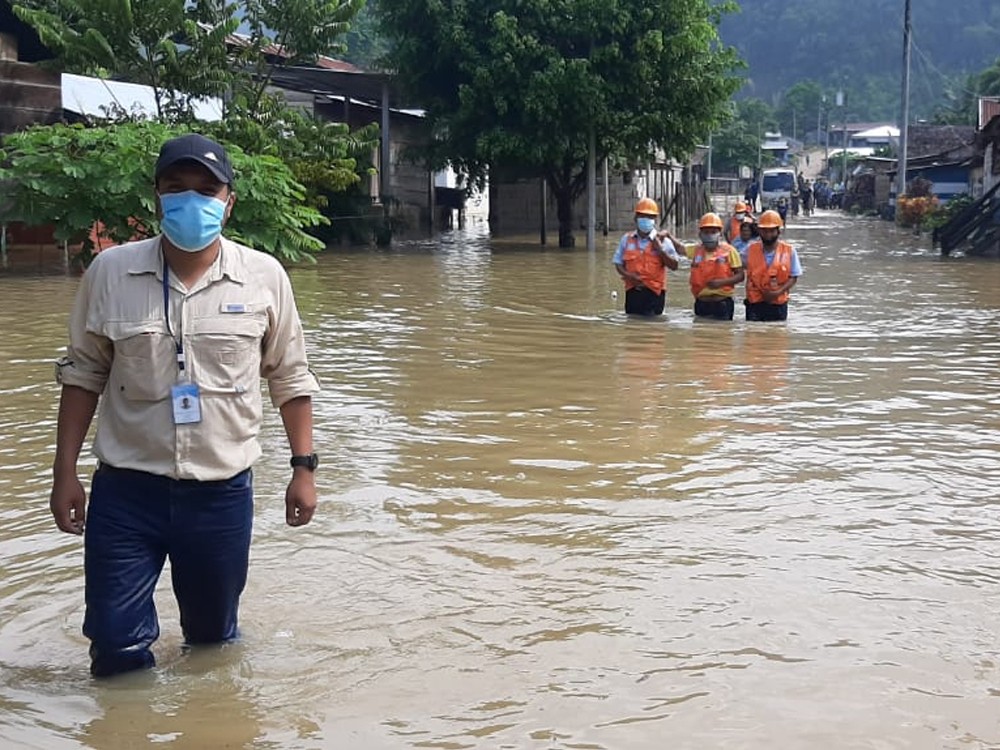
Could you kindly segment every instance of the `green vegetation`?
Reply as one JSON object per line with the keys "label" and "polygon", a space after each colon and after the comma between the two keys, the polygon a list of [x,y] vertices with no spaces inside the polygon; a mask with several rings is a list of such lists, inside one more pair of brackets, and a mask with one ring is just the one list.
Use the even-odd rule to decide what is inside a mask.
{"label": "green vegetation", "polygon": [[[266,89],[276,66],[315,61],[317,56],[340,50],[340,41],[365,0],[247,0],[227,5],[208,0],[187,3],[183,0],[28,0],[15,6],[16,15],[37,29],[42,40],[56,55],[55,65],[66,71],[147,84],[154,90],[159,128],[128,111],[109,112],[103,121],[94,121],[93,133],[41,129],[6,142],[9,155],[38,156],[37,160],[16,158],[4,174],[26,192],[18,202],[20,217],[44,216],[33,209],[32,195],[54,210],[60,239],[80,239],[81,206],[54,207],[59,188],[68,196],[88,193],[86,207],[118,236],[127,236],[135,221],[150,227],[148,211],[134,201],[128,202],[134,221],[122,225],[117,219],[124,187],[148,194],[151,181],[136,180],[136,171],[120,166],[141,153],[151,167],[156,151],[147,138],[194,128],[193,99],[212,95],[226,101],[226,116],[221,123],[198,123],[197,130],[218,139],[236,154],[234,162],[246,170],[239,179],[250,205],[240,195],[240,208],[233,215],[249,214],[231,228],[259,248],[294,261],[323,246],[302,232],[327,222],[322,213],[332,198],[358,184],[379,136],[375,125],[351,133],[346,125],[326,122],[288,106],[281,96]],[[63,159],[57,151],[63,143],[79,158],[96,159],[92,168]],[[267,170],[274,170],[274,190],[262,188]],[[235,42],[231,34],[241,21],[249,31]],[[43,154],[51,155],[51,169],[42,165]]]}
{"label": "green vegetation", "polygon": [[751,98],[735,101],[732,117],[728,124],[713,137],[713,169],[720,173],[736,173],[740,166],[756,166],[759,159],[762,166],[769,166],[771,161],[770,154],[760,154],[760,144],[764,133],[778,128],[778,122],[772,109],[763,101]]}
{"label": "green vegetation", "polygon": [[731,95],[739,86],[737,56],[718,41],[717,23],[730,6],[706,0],[521,0],[515,5],[506,0],[481,0],[473,3],[432,0],[378,0],[379,17],[390,44],[389,63],[416,98],[424,103],[436,140],[425,156],[433,165],[448,161],[475,180],[491,176],[546,178],[557,205],[561,246],[573,245],[572,200],[584,191],[588,143],[593,134],[598,156],[644,162],[655,148],[682,159],[726,120]]}
{"label": "green vegetation", "polygon": [[[739,0],[743,12],[726,17],[721,27],[722,39],[736,47],[749,65],[749,81],[743,93],[779,104],[783,94],[799,81],[814,81],[828,94],[842,88],[847,94],[847,118],[856,121],[895,120],[899,110],[904,0],[869,0],[861,4],[855,0]],[[930,118],[946,92],[962,90],[967,76],[979,73],[996,59],[1000,43],[1000,4],[994,0],[915,0],[912,4],[913,52],[911,70],[911,112],[914,119]],[[817,111],[815,106],[798,112],[800,134],[816,128]],[[840,119],[839,112],[833,115],[835,123]],[[783,122],[783,132],[792,132]]]}
{"label": "green vegetation", "polygon": [[[0,180],[14,180],[9,193],[13,218],[32,225],[54,224],[56,240],[83,245],[84,261],[94,250],[90,236],[95,220],[100,222],[110,245],[159,232],[153,193],[153,167],[161,143],[186,131],[186,127],[146,121],[118,123],[93,129],[75,125],[38,126],[7,137],[0,153],[0,163],[13,165],[0,170]],[[290,261],[300,260],[323,247],[319,241],[302,230],[326,221],[315,209],[304,202],[304,191],[284,162],[275,156],[246,154],[238,147],[230,145],[229,151],[237,177],[235,185],[239,210],[234,211],[227,228],[227,236]]]}
{"label": "green vegetation", "polygon": [[978,74],[971,75],[947,89],[944,94],[944,102],[935,109],[934,120],[942,124],[965,125],[976,125],[978,116],[977,102],[978,96],[1000,96],[1000,57],[993,64]]}
{"label": "green vegetation", "polygon": [[351,23],[351,29],[345,34],[344,41],[346,48],[343,55],[344,59],[361,68],[368,70],[379,70],[383,59],[388,51],[388,45],[378,29],[374,8],[378,0],[366,0],[365,4]]}

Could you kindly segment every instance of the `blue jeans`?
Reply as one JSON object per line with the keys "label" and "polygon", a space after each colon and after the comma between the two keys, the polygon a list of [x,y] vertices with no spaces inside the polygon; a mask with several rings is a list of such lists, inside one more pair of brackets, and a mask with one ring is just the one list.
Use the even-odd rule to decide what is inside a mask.
{"label": "blue jeans", "polygon": [[184,639],[189,644],[216,643],[237,638],[238,601],[246,582],[253,513],[252,472],[247,470],[226,481],[177,480],[152,474],[102,465],[94,474],[86,522],[85,543],[85,590],[86,610],[83,633],[90,640],[91,672],[97,678],[154,665],[150,647],[160,634],[153,594],[167,556],[171,563],[172,586],[178,602]]}

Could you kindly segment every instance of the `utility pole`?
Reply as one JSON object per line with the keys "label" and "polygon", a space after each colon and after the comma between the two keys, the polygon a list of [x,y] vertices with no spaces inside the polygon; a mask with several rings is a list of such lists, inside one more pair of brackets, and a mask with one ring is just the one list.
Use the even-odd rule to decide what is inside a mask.
{"label": "utility pole", "polygon": [[817,148],[819,147],[822,141],[821,134],[822,116],[823,104],[825,104],[826,98],[823,94],[818,102],[816,141]]}
{"label": "utility pole", "polygon": [[842,121],[842,166],[841,183],[846,196],[847,187],[847,149],[848,145],[847,130],[846,97],[842,90],[838,90],[837,95],[837,105],[841,107]]}
{"label": "utility pole", "polygon": [[757,170],[757,174],[758,180],[760,177],[761,170],[762,164],[762,154],[761,131],[761,124],[762,123],[758,122],[758,153]]}
{"label": "utility pole", "polygon": [[590,126],[588,156],[586,169],[587,189],[587,229],[586,238],[588,251],[594,251],[596,246],[596,133],[593,124]]}
{"label": "utility pole", "polygon": [[829,110],[827,113],[826,126],[824,136],[824,161],[826,177],[829,179],[831,175],[830,165],[829,164],[829,151],[830,129],[830,125]]}
{"label": "utility pole", "polygon": [[706,179],[708,186],[710,194],[712,189],[712,167],[713,145],[713,135],[710,131],[708,142],[707,167],[707,177]]}
{"label": "utility pole", "polygon": [[899,161],[897,169],[897,187],[896,191],[897,203],[899,198],[905,194],[906,188],[906,177],[908,142],[909,96],[909,75],[911,51],[911,0],[905,0],[904,23],[903,59],[901,105],[900,139],[899,150]]}

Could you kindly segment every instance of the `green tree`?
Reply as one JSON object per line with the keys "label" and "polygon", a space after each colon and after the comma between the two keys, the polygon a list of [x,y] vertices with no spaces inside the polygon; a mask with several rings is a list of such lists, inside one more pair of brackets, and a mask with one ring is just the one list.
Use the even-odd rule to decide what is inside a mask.
{"label": "green tree", "polygon": [[802,81],[795,84],[783,93],[776,114],[781,132],[802,140],[805,133],[815,132],[817,119],[824,106],[823,99],[825,95],[819,83],[815,81]]}
{"label": "green tree", "polygon": [[644,162],[656,147],[673,157],[683,158],[725,120],[729,97],[741,83],[734,73],[740,64],[734,52],[720,44],[716,31],[721,15],[733,6],[704,0],[484,0],[378,0],[378,16],[391,48],[387,59],[405,86],[424,103],[436,141],[426,155],[433,165],[449,161],[474,181],[512,177],[545,177],[556,202],[560,228],[560,247],[573,245],[572,201],[584,191],[589,138],[594,135],[598,160],[607,156]]}
{"label": "green tree", "polygon": [[[184,132],[184,127],[145,121],[86,128],[81,125],[37,126],[6,136],[0,155],[0,164],[12,165],[0,169],[0,181],[11,180],[7,188],[9,207],[3,221],[22,221],[30,225],[53,224],[57,240],[83,245],[83,261],[95,250],[89,237],[96,220],[102,225],[105,236],[114,244],[158,232],[153,192],[153,169],[161,142]],[[303,230],[326,222],[320,213],[303,202],[304,191],[283,161],[273,156],[246,154],[237,147],[228,147],[236,176],[237,206],[227,227],[227,236],[290,261],[308,258],[323,245]]]}
{"label": "green tree", "polygon": [[993,64],[977,75],[976,80],[976,92],[982,96],[1000,96],[1000,58],[997,58]]}
{"label": "green tree", "polygon": [[28,0],[13,6],[17,16],[36,29],[42,42],[56,55],[56,63],[61,70],[86,75],[115,78],[150,86],[153,90],[159,120],[191,119],[191,98],[222,95],[233,83],[234,73],[227,61],[226,39],[238,26],[234,4],[219,11],[220,4],[202,0],[189,5],[183,0]]}
{"label": "green tree", "polygon": [[[358,161],[377,144],[377,125],[350,132],[346,125],[326,122],[288,106],[281,95],[267,90],[275,66],[314,62],[318,56],[338,49],[339,39],[347,32],[349,19],[361,8],[365,0],[240,0],[240,4],[203,0],[25,0],[14,9],[20,17],[37,28],[43,41],[57,54],[56,64],[65,71],[131,81],[152,86],[157,100],[157,120],[166,123],[193,123],[192,98],[217,95],[227,100],[226,115],[221,123],[200,123],[199,128],[250,156],[275,157],[284,162],[305,190],[303,196],[310,207],[325,208],[329,194],[343,191],[359,182]],[[132,112],[108,113],[109,121],[135,119]],[[241,19],[250,33],[233,35]]]}
{"label": "green tree", "polygon": [[247,42],[235,59],[237,70],[244,73],[237,76],[237,82],[246,92],[237,91],[236,96],[245,95],[247,111],[253,114],[261,107],[267,107],[265,95],[275,69],[282,66],[301,64],[314,64],[318,56],[338,53],[344,51],[343,38],[350,28],[350,22],[364,6],[366,0],[241,0],[243,24],[249,29]]}
{"label": "green tree", "polygon": [[969,76],[951,78],[945,88],[941,100],[935,108],[933,115],[933,121],[938,124],[963,125],[975,125],[978,117],[977,104],[979,93],[980,79],[978,75],[967,75]]}
{"label": "green tree", "polygon": [[351,23],[351,28],[345,35],[344,40],[346,48],[342,58],[364,69],[372,70],[379,69],[385,56],[389,49],[388,44],[379,31],[374,8],[377,0],[367,0],[365,5]]}
{"label": "green tree", "polygon": [[[749,64],[751,79],[746,93],[779,103],[781,94],[799,81],[818,81],[827,92],[844,89],[852,102],[848,114],[858,121],[895,120],[899,113],[902,52],[904,0],[812,0],[804,3],[785,0],[740,0],[742,13],[725,16],[720,32],[723,40],[737,47]],[[913,49],[911,68],[911,114],[915,119],[929,117],[945,91],[949,78],[984,69],[994,60],[1000,47],[1000,4],[994,0],[919,0],[912,3]],[[815,128],[815,108],[811,117]],[[790,118],[785,129],[790,133]]]}
{"label": "green tree", "polygon": [[758,99],[751,98],[737,101],[734,105],[731,119],[713,139],[713,167],[722,172],[736,172],[740,166],[755,166],[759,163],[770,162],[770,154],[761,154],[760,150],[761,138],[764,133],[777,127],[777,120],[771,107],[765,102]]}

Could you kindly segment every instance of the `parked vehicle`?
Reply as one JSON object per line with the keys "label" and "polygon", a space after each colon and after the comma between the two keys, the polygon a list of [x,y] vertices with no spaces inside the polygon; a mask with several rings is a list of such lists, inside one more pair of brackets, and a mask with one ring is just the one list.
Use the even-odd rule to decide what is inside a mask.
{"label": "parked vehicle", "polygon": [[763,170],[761,189],[761,203],[763,209],[776,209],[780,199],[784,198],[787,203],[791,203],[792,195],[796,182],[796,176],[794,170],[790,168],[775,168]]}

